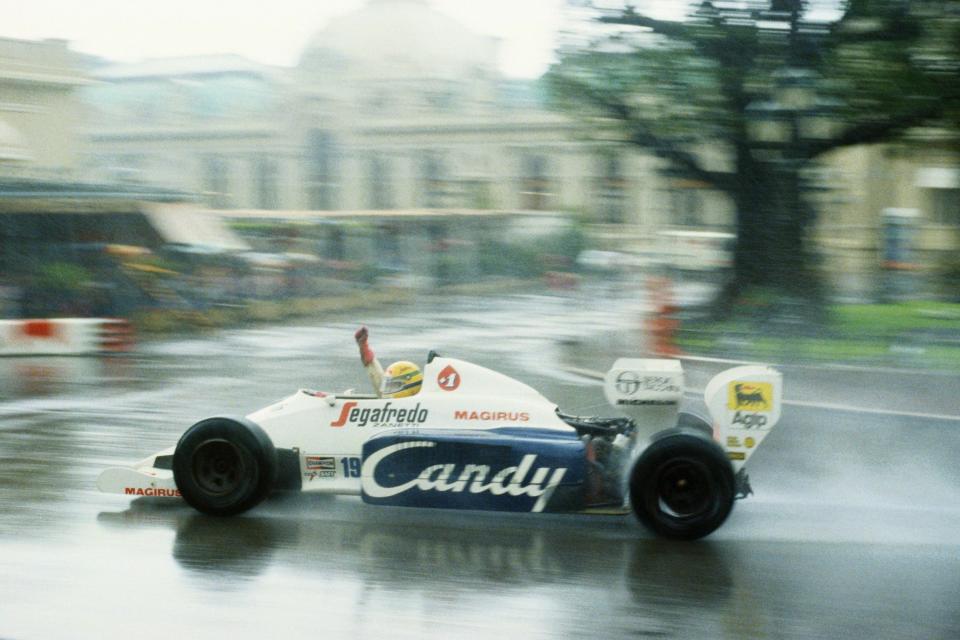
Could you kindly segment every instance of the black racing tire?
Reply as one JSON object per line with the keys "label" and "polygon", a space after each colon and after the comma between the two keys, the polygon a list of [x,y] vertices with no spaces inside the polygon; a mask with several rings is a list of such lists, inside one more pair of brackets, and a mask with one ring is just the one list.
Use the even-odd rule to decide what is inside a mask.
{"label": "black racing tire", "polygon": [[217,417],[200,421],[188,429],[179,440],[174,453],[172,466],[176,484],[186,502],[199,511],[210,515],[225,516],[238,514],[253,508],[267,497],[275,486],[278,470],[278,457],[273,444],[268,435],[257,425],[245,419]]}
{"label": "black racing tire", "polygon": [[682,411],[678,413],[677,426],[682,429],[693,430],[702,433],[712,439],[713,437],[713,428],[709,420],[697,414],[690,412]]}
{"label": "black racing tire", "polygon": [[727,518],[733,508],[735,483],[733,469],[723,449],[710,439],[695,433],[674,429],[659,433],[638,458],[630,472],[630,503],[639,521],[658,535],[671,539],[690,540],[701,538],[715,531]]}

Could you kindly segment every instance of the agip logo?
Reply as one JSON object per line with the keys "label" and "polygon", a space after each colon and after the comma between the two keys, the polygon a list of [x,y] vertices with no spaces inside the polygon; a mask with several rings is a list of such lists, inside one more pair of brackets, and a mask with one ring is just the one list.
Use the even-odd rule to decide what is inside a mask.
{"label": "agip logo", "polygon": [[771,383],[757,382],[745,382],[739,381],[728,384],[728,408],[732,410],[761,411],[769,411],[772,407],[773,390]]}

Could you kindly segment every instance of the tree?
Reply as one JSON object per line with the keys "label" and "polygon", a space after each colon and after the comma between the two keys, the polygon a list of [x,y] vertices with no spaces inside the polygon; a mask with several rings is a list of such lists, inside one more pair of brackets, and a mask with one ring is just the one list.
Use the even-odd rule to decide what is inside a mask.
{"label": "tree", "polygon": [[917,126],[942,118],[957,100],[960,89],[956,71],[957,31],[950,1],[854,0],[839,4],[832,16],[820,18],[801,0],[753,1],[725,10],[705,1],[682,21],[658,20],[631,7],[599,12],[594,21],[620,27],[585,44],[567,45],[546,78],[556,105],[595,120],[598,131],[613,131],[620,141],[649,150],[667,162],[672,173],[706,183],[729,197],[735,210],[736,240],[731,278],[716,302],[718,312],[730,311],[736,302],[759,288],[771,291],[819,310],[825,292],[807,236],[816,218],[810,186],[811,172],[826,153],[845,147],[891,141]]}

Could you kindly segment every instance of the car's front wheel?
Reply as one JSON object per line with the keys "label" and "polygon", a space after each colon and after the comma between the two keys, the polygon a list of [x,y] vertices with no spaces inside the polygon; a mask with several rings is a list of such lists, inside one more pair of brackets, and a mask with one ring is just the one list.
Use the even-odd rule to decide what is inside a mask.
{"label": "car's front wheel", "polygon": [[276,451],[269,437],[259,426],[247,420],[231,418],[210,418],[197,423],[185,432],[177,444],[173,458],[174,479],[183,497],[191,506],[204,513],[223,516],[238,514],[252,508],[268,496],[276,482],[278,464]]}
{"label": "car's front wheel", "polygon": [[722,448],[711,440],[701,435],[672,429],[658,436],[636,461],[630,475],[630,499],[632,507],[639,520],[656,533],[667,538],[691,540],[708,535],[724,522],[732,509],[734,498],[734,476],[732,467]]}

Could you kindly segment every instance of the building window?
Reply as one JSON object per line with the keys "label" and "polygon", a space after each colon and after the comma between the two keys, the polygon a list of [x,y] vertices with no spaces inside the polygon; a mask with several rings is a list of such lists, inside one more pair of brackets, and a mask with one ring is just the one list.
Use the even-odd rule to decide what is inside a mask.
{"label": "building window", "polygon": [[346,260],[346,237],[343,228],[338,224],[334,224],[328,228],[326,236],[325,250],[327,258],[334,261],[342,261]]}
{"label": "building window", "polygon": [[466,206],[469,208],[482,210],[495,208],[493,195],[491,181],[487,179],[473,179],[475,180],[464,181],[463,184],[465,194]]}
{"label": "building window", "polygon": [[315,210],[331,210],[336,208],[337,190],[337,148],[334,136],[328,132],[322,131],[312,131],[309,137],[307,154],[308,170],[307,191],[309,207]]}
{"label": "building window", "polygon": [[707,185],[698,181],[674,178],[671,183],[670,194],[671,217],[674,224],[689,227],[701,227],[705,225],[704,213],[703,192]]}
{"label": "building window", "polygon": [[960,189],[956,188],[935,188],[929,190],[930,194],[931,220],[938,224],[953,226],[960,226]]}
{"label": "building window", "polygon": [[697,190],[686,188],[672,189],[671,196],[671,200],[673,211],[673,217],[674,223],[682,226],[697,227],[701,225],[701,204],[700,195]]}
{"label": "building window", "polygon": [[377,210],[390,209],[394,207],[393,200],[391,167],[390,160],[381,156],[374,156],[369,159],[368,174],[368,191],[371,208]]}
{"label": "building window", "polygon": [[216,155],[206,155],[203,161],[203,190],[208,207],[219,209],[229,207],[227,163],[223,157]]}
{"label": "building window", "polygon": [[446,193],[446,171],[442,156],[435,152],[429,152],[422,158],[420,170],[421,176],[420,205],[427,208],[439,208],[444,206]]}
{"label": "building window", "polygon": [[264,156],[260,156],[255,159],[254,163],[256,196],[256,206],[260,209],[276,209],[278,204],[277,191],[277,165],[275,160],[269,157]]}
{"label": "building window", "polygon": [[625,207],[626,183],[622,171],[622,163],[619,155],[611,153],[600,157],[600,175],[597,186],[597,198],[600,210],[600,218],[602,222],[613,224],[621,224],[625,222]]}
{"label": "building window", "polygon": [[550,195],[549,191],[550,183],[548,176],[547,159],[541,155],[527,155],[523,157],[521,174],[522,178],[520,193],[521,199],[521,208],[531,210],[547,210]]}
{"label": "building window", "polygon": [[386,223],[379,227],[376,239],[379,263],[381,267],[392,270],[400,270],[403,266],[403,257],[400,248],[400,243],[401,231],[399,225],[395,223]]}

